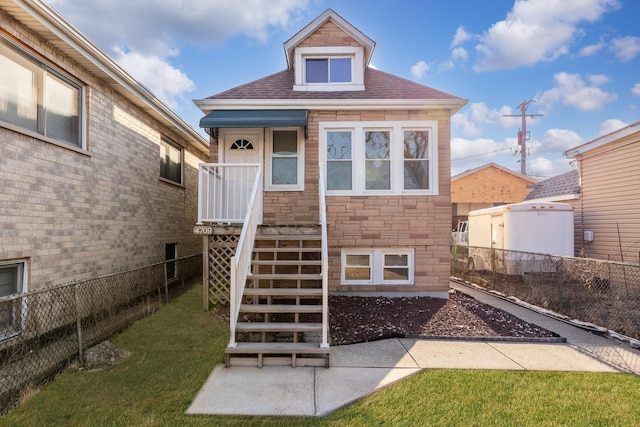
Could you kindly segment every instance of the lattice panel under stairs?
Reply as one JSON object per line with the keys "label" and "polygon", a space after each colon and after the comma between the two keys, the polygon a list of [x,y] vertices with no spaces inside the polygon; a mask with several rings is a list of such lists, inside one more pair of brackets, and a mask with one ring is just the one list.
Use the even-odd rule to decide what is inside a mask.
{"label": "lattice panel under stairs", "polygon": [[210,235],[209,240],[208,263],[208,296],[210,304],[228,304],[230,296],[230,266],[231,258],[234,254],[239,240],[239,236],[234,234],[225,234],[221,235]]}

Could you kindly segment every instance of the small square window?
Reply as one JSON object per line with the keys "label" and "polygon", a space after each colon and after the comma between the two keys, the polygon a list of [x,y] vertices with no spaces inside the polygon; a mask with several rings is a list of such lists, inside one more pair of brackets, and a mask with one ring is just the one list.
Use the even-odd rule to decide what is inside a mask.
{"label": "small square window", "polygon": [[409,274],[408,255],[385,254],[384,259],[383,280],[388,281],[405,281],[409,279]]}
{"label": "small square window", "polygon": [[176,144],[164,138],[162,138],[160,142],[160,177],[164,179],[168,180],[177,184],[182,184],[182,157],[183,155],[182,148]]}
{"label": "small square window", "polygon": [[371,281],[370,254],[354,254],[352,255],[346,255],[345,280]]}
{"label": "small square window", "polygon": [[11,263],[0,263],[0,338],[14,334],[20,330],[21,320],[23,316],[23,298],[7,298],[24,292],[25,268],[26,262],[13,262]]}

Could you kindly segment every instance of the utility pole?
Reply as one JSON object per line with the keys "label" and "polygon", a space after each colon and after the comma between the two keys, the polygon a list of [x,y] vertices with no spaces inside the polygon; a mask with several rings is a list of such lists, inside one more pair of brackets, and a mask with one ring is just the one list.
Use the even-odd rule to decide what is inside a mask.
{"label": "utility pole", "polygon": [[521,129],[518,133],[518,143],[521,147],[521,174],[526,176],[526,141],[530,139],[527,134],[526,125],[526,119],[528,115],[532,120],[535,116],[544,116],[541,114],[527,114],[527,108],[530,103],[536,101],[530,100],[527,101],[524,101],[519,105],[516,108],[521,111],[521,114],[515,115],[503,115],[503,117],[521,117],[522,121]]}

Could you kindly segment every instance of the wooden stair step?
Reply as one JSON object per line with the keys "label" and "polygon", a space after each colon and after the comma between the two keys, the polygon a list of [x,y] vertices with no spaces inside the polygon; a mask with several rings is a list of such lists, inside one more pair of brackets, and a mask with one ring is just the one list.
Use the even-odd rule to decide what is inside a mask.
{"label": "wooden stair step", "polygon": [[280,253],[278,252],[287,253],[297,252],[304,253],[319,253],[322,249],[319,247],[278,247],[280,248],[268,247],[263,248],[261,247],[254,247],[253,252],[256,253],[262,252],[269,253]]}
{"label": "wooden stair step", "polygon": [[306,297],[321,297],[323,293],[322,294],[322,289],[318,288],[305,289],[299,288],[245,288],[244,293],[245,296],[286,296],[293,297],[297,296]]}
{"label": "wooden stair step", "polygon": [[322,313],[323,308],[322,305],[295,305],[273,304],[241,304],[240,308],[240,312],[247,313]]}
{"label": "wooden stair step", "polygon": [[321,240],[322,237],[321,234],[257,234],[254,240],[287,240],[291,241],[300,240],[298,241],[307,240]]}
{"label": "wooden stair step", "polygon": [[284,265],[285,266],[289,265],[293,266],[310,265],[319,265],[323,264],[321,260],[252,260],[252,265],[269,265],[280,266]]}
{"label": "wooden stair step", "polygon": [[285,274],[287,273],[279,274],[275,274],[259,273],[247,276],[247,279],[254,279],[279,280],[322,280],[322,274]]}
{"label": "wooden stair step", "polygon": [[246,332],[322,332],[322,323],[299,323],[277,322],[238,322],[236,325],[236,330]]}
{"label": "wooden stair step", "polygon": [[227,347],[225,351],[226,353],[237,354],[279,354],[283,353],[298,354],[326,354],[330,353],[330,348],[321,348],[319,343],[284,343],[280,342],[268,343],[247,343],[239,342],[236,347]]}

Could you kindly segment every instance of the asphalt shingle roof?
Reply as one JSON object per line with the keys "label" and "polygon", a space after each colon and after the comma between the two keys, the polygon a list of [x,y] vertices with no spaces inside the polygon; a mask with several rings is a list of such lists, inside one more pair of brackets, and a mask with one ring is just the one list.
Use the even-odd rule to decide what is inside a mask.
{"label": "asphalt shingle roof", "polygon": [[218,100],[257,99],[304,99],[378,99],[382,100],[401,99],[430,99],[461,100],[458,97],[372,68],[366,67],[364,75],[365,90],[361,91],[294,91],[294,69],[288,69],[206,98]]}
{"label": "asphalt shingle roof", "polygon": [[538,183],[525,198],[524,201],[543,198],[547,198],[556,196],[580,193],[579,178],[578,171],[574,169],[568,172],[545,180]]}

